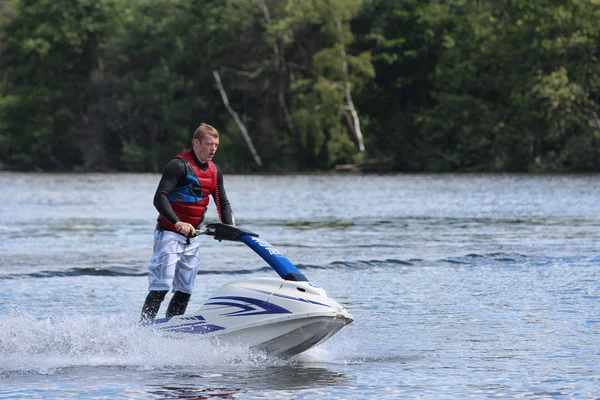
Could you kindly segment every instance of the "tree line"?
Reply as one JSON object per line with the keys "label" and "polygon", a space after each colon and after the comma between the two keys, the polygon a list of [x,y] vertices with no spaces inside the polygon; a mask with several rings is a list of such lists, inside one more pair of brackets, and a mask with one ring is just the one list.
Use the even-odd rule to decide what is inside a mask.
{"label": "tree line", "polygon": [[0,166],[6,169],[56,171],[159,171],[174,154],[189,146],[192,132],[203,121],[221,130],[221,149],[215,160],[224,170],[237,172],[326,170],[345,163],[397,171],[600,171],[600,23],[600,0],[13,0],[0,0]]}

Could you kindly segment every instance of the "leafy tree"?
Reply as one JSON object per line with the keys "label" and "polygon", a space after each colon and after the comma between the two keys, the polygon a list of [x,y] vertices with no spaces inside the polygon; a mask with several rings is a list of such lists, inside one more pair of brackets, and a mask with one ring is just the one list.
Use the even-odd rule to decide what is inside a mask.
{"label": "leafy tree", "polygon": [[[216,125],[222,133],[217,161],[227,170],[253,171],[256,167],[239,128],[242,123],[248,131],[266,170],[326,169],[335,165],[374,157],[393,160],[393,167],[400,170],[437,171],[469,170],[527,171],[600,170],[600,65],[598,61],[600,0],[450,0],[126,0],[18,0],[0,2],[0,162],[15,169],[160,171],[169,158],[189,145],[191,133],[201,121]],[[223,106],[221,91],[226,94],[230,107]],[[216,88],[216,72],[223,85]],[[232,109],[241,117],[234,121]]]}
{"label": "leafy tree", "polygon": [[357,148],[362,149],[363,141],[358,115],[352,101],[352,93],[359,93],[366,81],[373,77],[374,72],[368,51],[352,56],[349,46],[355,38],[350,31],[350,22],[360,11],[361,1],[315,0],[280,2],[275,14],[277,19],[268,28],[267,37],[271,38],[272,45],[280,45],[279,53],[284,53],[285,68],[289,73],[290,78],[286,85],[289,89],[287,96],[289,100],[289,126],[293,127],[294,144],[302,164],[326,168],[337,162],[352,160]]}
{"label": "leafy tree", "polygon": [[355,46],[359,51],[369,50],[372,55],[372,62],[376,70],[375,78],[368,83],[363,95],[358,100],[359,108],[366,111],[369,121],[369,140],[373,149],[372,155],[383,159],[392,158],[396,168],[407,170],[419,170],[424,168],[423,160],[430,150],[423,143],[415,120],[419,110],[431,108],[435,103],[431,95],[432,85],[429,77],[435,69],[441,44],[432,39],[433,31],[430,22],[424,16],[430,1],[412,0],[367,0],[361,12],[351,26],[358,39]]}
{"label": "leafy tree", "polygon": [[[590,161],[597,153],[585,151],[582,143],[596,143],[597,125],[590,123],[598,104],[591,100],[597,97],[597,79],[598,27],[590,25],[589,15],[598,15],[598,8],[589,2],[575,0],[534,2],[508,0],[504,1],[467,1],[430,4],[425,15],[434,32],[433,39],[444,46],[432,77],[434,106],[421,112],[419,118],[424,145],[439,162],[429,159],[428,164],[435,169],[496,169],[524,171],[534,169],[551,169],[590,168],[590,162],[577,162],[572,158],[581,156]],[[558,113],[548,113],[544,103],[550,96],[563,99]],[[569,156],[559,154],[571,140],[574,136]]]}
{"label": "leafy tree", "polygon": [[[218,127],[225,126],[225,119],[221,117],[222,104],[214,85],[212,70],[235,63],[243,53],[241,47],[247,26],[253,20],[235,6],[245,2],[232,2],[188,0],[138,0],[129,4],[126,21],[109,43],[111,59],[108,68],[113,79],[118,82],[117,108],[111,111],[113,123],[105,145],[114,156],[110,163],[131,170],[160,170],[171,156],[188,147],[194,130],[201,122],[211,123]],[[221,147],[231,146],[231,135],[222,129]],[[226,165],[230,165],[221,152],[217,155]],[[234,167],[241,167],[239,162]]]}
{"label": "leafy tree", "polygon": [[16,16],[4,27],[5,41],[2,54],[3,68],[3,82],[0,100],[0,119],[2,123],[0,129],[3,133],[1,157],[19,168],[48,168],[69,169],[81,162],[81,155],[77,147],[77,135],[73,127],[82,116],[85,105],[86,86],[91,71],[96,68],[101,43],[110,23],[110,17],[114,9],[114,2],[110,0],[21,0],[16,3]]}
{"label": "leafy tree", "polygon": [[[507,28],[507,41],[511,46],[505,50],[508,61],[518,69],[512,75],[510,81],[512,92],[510,99],[514,106],[506,125],[509,131],[520,130],[505,138],[499,138],[502,157],[508,161],[507,166],[519,164],[519,158],[527,163],[519,169],[546,170],[589,170],[598,168],[600,125],[597,120],[600,68],[598,62],[600,28],[595,22],[600,16],[599,2],[572,0],[563,2],[550,0],[533,4],[523,2],[508,5],[519,11],[516,17],[510,17],[511,7],[500,15],[512,23]],[[507,153],[515,149],[512,157]]]}

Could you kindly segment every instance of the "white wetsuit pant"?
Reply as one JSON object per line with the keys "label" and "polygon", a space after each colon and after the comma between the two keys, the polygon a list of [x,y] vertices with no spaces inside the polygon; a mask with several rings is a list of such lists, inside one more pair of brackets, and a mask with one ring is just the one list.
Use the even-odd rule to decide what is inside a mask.
{"label": "white wetsuit pant", "polygon": [[190,238],[189,244],[186,244],[188,240],[182,235],[169,231],[154,230],[154,248],[150,263],[148,276],[149,282],[149,291],[167,291],[172,290],[192,294],[195,280],[200,263],[199,252],[199,237]]}

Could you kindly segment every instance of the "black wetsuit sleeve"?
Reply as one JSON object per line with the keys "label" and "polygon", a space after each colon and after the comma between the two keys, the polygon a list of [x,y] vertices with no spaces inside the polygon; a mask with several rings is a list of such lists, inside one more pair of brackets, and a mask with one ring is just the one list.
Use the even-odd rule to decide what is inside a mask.
{"label": "black wetsuit sleeve", "polygon": [[228,224],[235,225],[235,223],[231,207],[228,199],[226,193],[223,182],[223,175],[219,167],[215,165],[217,169],[217,190],[213,194],[213,198],[216,204],[218,210],[220,210],[220,218],[222,223]]}
{"label": "black wetsuit sleeve", "polygon": [[161,215],[168,221],[173,224],[177,223],[179,219],[172,208],[168,198],[177,186],[177,183],[180,178],[185,175],[185,168],[184,161],[180,159],[172,159],[166,166],[154,196],[153,204],[159,213]]}

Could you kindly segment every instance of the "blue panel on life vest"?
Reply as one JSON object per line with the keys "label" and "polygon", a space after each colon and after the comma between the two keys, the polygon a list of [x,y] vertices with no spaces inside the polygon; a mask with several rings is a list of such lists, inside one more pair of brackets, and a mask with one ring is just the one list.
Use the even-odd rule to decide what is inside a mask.
{"label": "blue panel on life vest", "polygon": [[[185,202],[190,203],[197,202],[203,199],[204,197],[203,193],[200,190],[200,193],[196,193],[193,189],[193,185],[194,184],[190,183],[185,186],[176,188],[168,197],[169,201],[174,202]],[[197,177],[187,174],[186,179],[194,182],[200,187],[201,185]]]}
{"label": "blue panel on life vest", "polygon": [[235,239],[236,240],[245,243],[273,268],[279,275],[283,279],[295,281],[309,281],[302,273],[301,274],[295,265],[278,250],[266,241],[255,236],[243,235]]}

